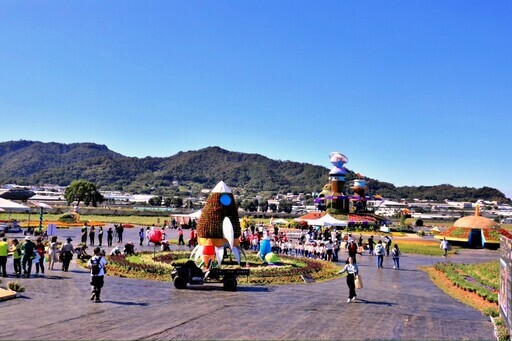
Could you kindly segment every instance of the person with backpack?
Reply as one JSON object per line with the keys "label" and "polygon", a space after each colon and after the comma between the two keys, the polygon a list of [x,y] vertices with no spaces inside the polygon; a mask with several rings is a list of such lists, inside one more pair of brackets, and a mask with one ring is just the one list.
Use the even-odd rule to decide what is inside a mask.
{"label": "person with backpack", "polygon": [[401,253],[397,244],[395,243],[391,252],[392,257],[394,264],[394,269],[398,269],[400,268],[400,264],[399,260],[400,260]]}
{"label": "person with backpack", "polygon": [[97,303],[101,303],[101,290],[104,284],[104,277],[106,273],[106,265],[108,264],[107,260],[103,256],[100,248],[96,247],[94,250],[94,256],[89,259],[87,266],[91,271],[91,276],[90,283],[92,291],[91,300],[93,300]]}
{"label": "person with backpack", "polygon": [[379,268],[383,268],[383,262],[385,251],[384,247],[381,240],[380,239],[377,243],[375,250],[375,254],[377,255],[377,267]]}

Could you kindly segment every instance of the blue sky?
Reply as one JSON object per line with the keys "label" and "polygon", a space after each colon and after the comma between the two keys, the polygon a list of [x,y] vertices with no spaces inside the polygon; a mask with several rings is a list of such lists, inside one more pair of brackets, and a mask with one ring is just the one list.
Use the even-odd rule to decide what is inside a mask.
{"label": "blue sky", "polygon": [[233,151],[257,153],[276,159],[304,162],[330,167],[328,153],[338,151],[350,158],[346,167],[367,176],[399,185],[425,185],[448,184],[473,187],[492,186],[512,197],[510,142],[512,97],[512,1],[321,1],[29,1],[7,0],[0,2],[0,142],[21,139],[60,143],[96,142],[127,156],[170,156],[178,152],[217,146]]}

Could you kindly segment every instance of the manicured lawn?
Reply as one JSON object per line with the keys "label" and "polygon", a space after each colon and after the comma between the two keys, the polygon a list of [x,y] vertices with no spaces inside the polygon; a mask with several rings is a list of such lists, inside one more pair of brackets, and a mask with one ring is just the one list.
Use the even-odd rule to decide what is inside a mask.
{"label": "manicured lawn", "polygon": [[[397,238],[392,240],[392,245],[397,244],[402,254],[417,254],[435,256],[439,256],[443,254],[443,250],[440,247],[440,243],[436,241],[414,240],[401,240]],[[449,254],[452,254],[461,248],[459,247],[453,247]]]}

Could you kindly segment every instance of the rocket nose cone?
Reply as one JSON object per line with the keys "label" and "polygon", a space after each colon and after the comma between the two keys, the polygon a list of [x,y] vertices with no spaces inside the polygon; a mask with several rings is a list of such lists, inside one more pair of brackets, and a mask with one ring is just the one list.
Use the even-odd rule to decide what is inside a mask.
{"label": "rocket nose cone", "polygon": [[222,181],[220,181],[214,188],[211,193],[232,193],[231,189]]}

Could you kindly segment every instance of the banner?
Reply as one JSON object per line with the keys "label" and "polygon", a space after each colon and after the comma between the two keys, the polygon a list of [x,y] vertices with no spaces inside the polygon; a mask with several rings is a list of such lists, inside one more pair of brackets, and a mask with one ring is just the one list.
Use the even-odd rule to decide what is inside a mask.
{"label": "banner", "polygon": [[500,241],[500,284],[499,305],[500,311],[509,331],[512,331],[512,292],[511,294],[512,286],[512,239],[509,239],[504,236],[501,236]]}

